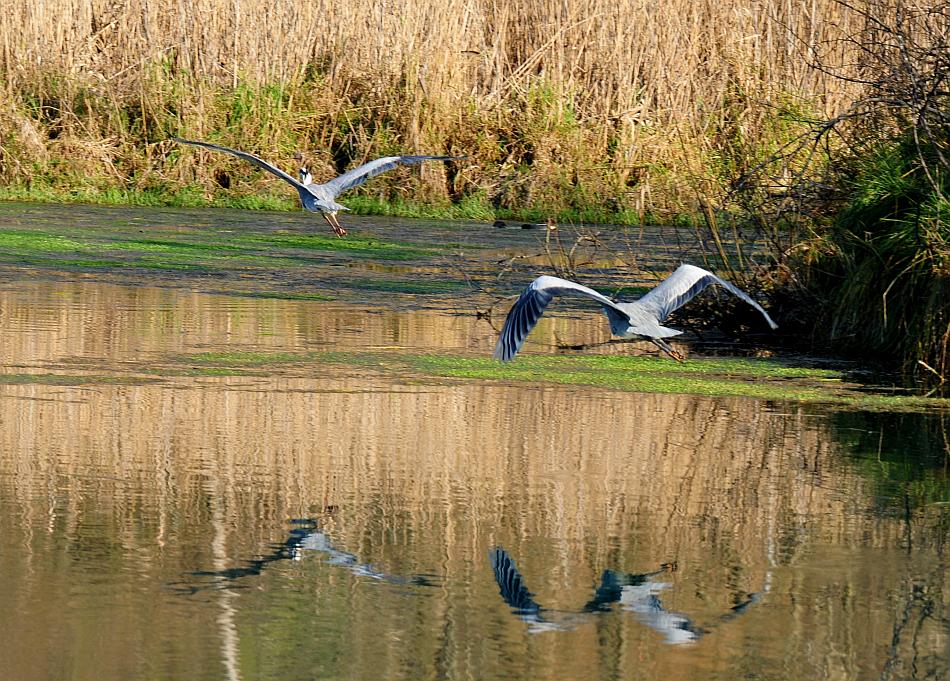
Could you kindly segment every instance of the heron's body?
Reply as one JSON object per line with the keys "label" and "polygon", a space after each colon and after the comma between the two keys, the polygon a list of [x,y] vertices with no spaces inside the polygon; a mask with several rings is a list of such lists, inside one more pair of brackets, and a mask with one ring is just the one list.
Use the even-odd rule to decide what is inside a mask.
{"label": "heron's body", "polygon": [[702,268],[684,264],[666,279],[638,300],[624,303],[614,301],[592,289],[568,280],[545,275],[537,278],[526,288],[508,314],[494,353],[496,359],[507,361],[514,357],[554,296],[570,293],[586,296],[598,302],[609,320],[612,334],[620,338],[649,340],[675,359],[682,359],[664,339],[681,334],[681,331],[663,326],[662,322],[675,310],[690,300],[711,284],[718,284],[758,310],[773,329],[778,327],[762,307],[741,290]]}
{"label": "heron's body", "polygon": [[310,212],[319,212],[338,236],[344,236],[346,232],[339,223],[336,216],[339,211],[350,210],[335,200],[338,195],[365,182],[369,178],[400,165],[415,165],[427,161],[440,161],[459,160],[465,157],[437,156],[393,156],[376,159],[351,170],[323,184],[315,184],[307,167],[300,168],[300,181],[273,165],[250,153],[206,142],[187,140],[175,137],[174,141],[184,144],[200,147],[229,154],[245,160],[291,184],[298,192],[303,207]]}

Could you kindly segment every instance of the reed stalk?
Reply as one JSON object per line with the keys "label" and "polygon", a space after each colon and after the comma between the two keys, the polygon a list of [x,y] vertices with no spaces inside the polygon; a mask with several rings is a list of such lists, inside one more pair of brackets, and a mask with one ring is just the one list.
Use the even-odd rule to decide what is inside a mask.
{"label": "reed stalk", "polygon": [[[792,95],[819,111],[831,111],[849,98],[849,87],[803,60],[802,49],[819,49],[847,33],[850,17],[834,0],[793,3],[777,0],[744,0],[734,3],[627,0],[424,0],[408,3],[370,1],[285,3],[272,0],[61,0],[9,0],[0,16],[0,75],[6,98],[0,109],[0,180],[8,185],[94,192],[121,189],[196,198],[285,193],[271,180],[231,159],[182,152],[166,140],[173,135],[203,138],[248,149],[286,166],[302,150],[317,170],[327,175],[379,154],[398,152],[466,153],[472,164],[449,177],[438,167],[381,178],[363,189],[369,197],[443,204],[466,202],[480,211],[528,211],[640,220],[696,213],[697,197],[720,189],[723,132],[751,147],[768,147],[770,108],[758,105]],[[837,48],[829,57],[844,65],[847,55]],[[695,170],[704,167],[698,189]]]}

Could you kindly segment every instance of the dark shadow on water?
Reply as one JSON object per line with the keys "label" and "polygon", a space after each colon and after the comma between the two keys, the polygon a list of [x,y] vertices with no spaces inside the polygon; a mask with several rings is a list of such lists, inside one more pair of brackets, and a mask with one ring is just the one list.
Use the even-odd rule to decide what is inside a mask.
{"label": "dark shadow on water", "polygon": [[717,626],[742,614],[752,605],[759,602],[770,589],[768,578],[761,591],[748,595],[744,601],[717,618],[715,622],[704,628],[697,625],[686,615],[665,609],[658,594],[672,585],[658,578],[677,569],[674,563],[663,564],[655,571],[643,573],[630,573],[606,569],[602,574],[600,585],[596,588],[592,598],[580,609],[575,611],[549,610],[537,603],[509,554],[503,548],[497,547],[489,551],[489,560],[502,598],[511,608],[514,614],[528,624],[528,631],[534,633],[571,630],[592,616],[612,611],[616,602],[623,611],[632,612],[638,621],[664,636],[664,642],[675,645],[695,642]]}

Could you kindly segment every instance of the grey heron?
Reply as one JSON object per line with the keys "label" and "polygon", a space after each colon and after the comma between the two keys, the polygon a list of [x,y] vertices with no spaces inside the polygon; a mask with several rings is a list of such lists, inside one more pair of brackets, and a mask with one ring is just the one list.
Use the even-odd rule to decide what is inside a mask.
{"label": "grey heron", "polygon": [[628,303],[615,302],[595,290],[569,280],[546,275],[538,277],[526,288],[509,312],[494,351],[494,358],[503,361],[512,360],[554,296],[571,293],[584,295],[598,302],[609,320],[612,334],[624,339],[641,339],[651,341],[672,358],[682,360],[682,356],[664,340],[683,332],[660,325],[672,312],[686,303],[712,284],[718,284],[760,312],[773,330],[778,327],[763,308],[742,290],[704,269],[684,263],[667,278],[639,299]]}
{"label": "grey heron", "polygon": [[415,155],[417,156],[392,156],[375,159],[349,171],[323,184],[315,184],[307,167],[300,168],[300,181],[273,165],[250,153],[215,144],[173,137],[176,142],[225,153],[241,158],[289,183],[297,190],[304,208],[309,211],[320,213],[338,236],[345,236],[347,232],[340,224],[336,216],[339,211],[350,210],[335,200],[338,195],[362,184],[368,179],[400,165],[415,165],[427,161],[443,161],[460,160],[466,157]]}

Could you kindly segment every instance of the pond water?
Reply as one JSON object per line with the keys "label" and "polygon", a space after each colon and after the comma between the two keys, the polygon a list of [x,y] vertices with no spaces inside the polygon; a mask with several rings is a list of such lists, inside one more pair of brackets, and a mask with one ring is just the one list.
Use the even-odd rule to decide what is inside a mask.
{"label": "pond water", "polygon": [[[622,392],[577,386],[439,379],[410,372],[379,373],[344,364],[301,363],[227,376],[193,368],[204,353],[304,352],[330,348],[342,354],[386,347],[490,354],[495,331],[464,313],[457,297],[443,311],[431,301],[288,300],[201,292],[197,287],[109,281],[86,272],[9,268],[0,287],[0,665],[6,679],[585,679],[938,679],[950,675],[950,613],[947,413],[874,413],[772,400]],[[562,319],[561,331],[583,334],[590,320]]]}

